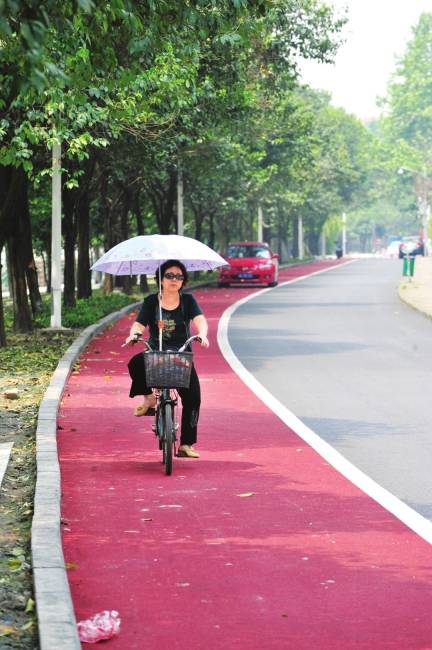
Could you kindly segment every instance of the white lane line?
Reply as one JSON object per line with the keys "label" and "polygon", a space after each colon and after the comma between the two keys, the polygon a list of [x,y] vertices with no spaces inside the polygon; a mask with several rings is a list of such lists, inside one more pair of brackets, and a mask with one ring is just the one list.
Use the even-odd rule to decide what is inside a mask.
{"label": "white lane line", "polygon": [[[376,482],[355,466],[305,424],[278,400],[246,369],[233,352],[228,340],[228,326],[231,317],[240,306],[262,294],[276,289],[265,289],[243,298],[226,309],[219,322],[217,337],[218,344],[224,357],[233,370],[254,393],[263,402],[291,429],[322,457],[346,478],[396,517],[426,541],[432,544],[432,522],[422,516]],[[281,283],[278,287],[296,282],[311,276],[332,270],[342,265],[333,267],[315,272]]]}
{"label": "white lane line", "polygon": [[0,486],[1,486],[3,479],[8,463],[10,455],[13,445],[13,443],[1,443],[0,446]]}

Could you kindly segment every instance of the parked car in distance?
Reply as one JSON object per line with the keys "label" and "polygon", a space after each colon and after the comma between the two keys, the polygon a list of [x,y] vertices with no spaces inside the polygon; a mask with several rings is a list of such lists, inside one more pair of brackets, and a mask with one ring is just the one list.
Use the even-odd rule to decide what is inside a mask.
{"label": "parked car in distance", "polygon": [[269,286],[276,286],[278,282],[279,261],[279,256],[271,250],[268,244],[261,242],[257,242],[243,241],[230,243],[224,256],[228,265],[219,268],[218,287],[226,287],[232,284],[265,284]]}
{"label": "parked car in distance", "polygon": [[386,249],[386,255],[391,258],[395,258],[399,257],[401,240],[395,240],[390,242]]}
{"label": "parked car in distance", "polygon": [[411,256],[424,255],[424,245],[422,241],[417,237],[403,237],[399,244],[399,259],[401,259],[408,255]]}

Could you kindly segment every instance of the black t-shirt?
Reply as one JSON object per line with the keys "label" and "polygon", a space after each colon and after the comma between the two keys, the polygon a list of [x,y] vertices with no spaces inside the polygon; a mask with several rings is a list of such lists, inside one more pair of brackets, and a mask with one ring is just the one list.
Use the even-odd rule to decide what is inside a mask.
{"label": "black t-shirt", "polygon": [[[173,310],[162,309],[163,330],[162,331],[162,345],[163,349],[171,349],[175,350],[181,347],[189,336],[189,324],[194,318],[203,313],[193,295],[189,294],[181,294],[179,306]],[[151,294],[144,299],[142,306],[136,320],[141,324],[146,327],[148,326],[150,335],[149,342],[153,349],[158,349],[159,345],[159,335],[158,322],[160,317],[159,312],[158,294]]]}

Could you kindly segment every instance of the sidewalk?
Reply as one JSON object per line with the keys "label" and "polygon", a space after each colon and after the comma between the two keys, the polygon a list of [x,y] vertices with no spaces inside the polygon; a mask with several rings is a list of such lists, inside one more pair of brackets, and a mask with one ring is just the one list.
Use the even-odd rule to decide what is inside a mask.
{"label": "sidewalk", "polygon": [[402,301],[426,315],[432,318],[432,257],[425,257],[417,256],[415,260],[414,275],[411,282],[409,278],[403,278],[399,286],[398,293]]}
{"label": "sidewalk", "polygon": [[[201,460],[175,459],[173,477],[164,476],[149,419],[130,416],[134,401],[127,398],[129,380],[125,364],[131,352],[120,347],[133,315],[126,316],[90,342],[82,355],[80,365],[67,382],[59,417],[58,441],[62,479],[63,546],[77,621],[104,609],[117,609],[123,622],[120,635],[108,642],[112,650],[203,650],[259,650],[385,650],[426,650],[431,647],[431,546],[336,471],[248,389],[223,358],[215,341],[219,319],[227,307],[254,290],[245,288],[221,290],[210,288],[194,292],[209,320],[212,339],[209,351],[197,350],[196,361],[202,385],[203,401],[199,443]],[[281,281],[326,268],[335,262],[316,262],[306,266],[282,271]]]}

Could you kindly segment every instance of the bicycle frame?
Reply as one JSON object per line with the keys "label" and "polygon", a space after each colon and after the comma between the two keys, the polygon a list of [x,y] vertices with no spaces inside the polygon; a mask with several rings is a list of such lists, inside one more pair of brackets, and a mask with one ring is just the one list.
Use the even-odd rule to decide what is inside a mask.
{"label": "bicycle frame", "polygon": [[176,409],[178,401],[178,397],[175,389],[165,388],[153,390],[156,397],[156,410],[154,424],[152,428],[159,440],[159,448],[163,454],[162,461],[165,467],[165,473],[169,476],[172,472],[172,464],[173,452],[176,456],[176,444],[177,440],[176,433],[178,426],[176,419]]}
{"label": "bicycle frame", "polygon": [[[176,432],[178,427],[176,419],[176,409],[178,402],[178,394],[175,388],[164,387],[153,389],[156,399],[156,410],[154,422],[152,428],[159,440],[159,448],[162,452],[163,457],[162,460],[165,467],[165,471],[166,475],[171,475],[172,471],[173,453],[177,454],[176,444],[177,440]],[[189,338],[178,352],[182,352],[186,350],[187,346],[195,340],[201,341],[200,336],[194,336]],[[139,340],[140,336],[138,334],[135,340]],[[148,343],[146,343],[147,347],[151,349]]]}

